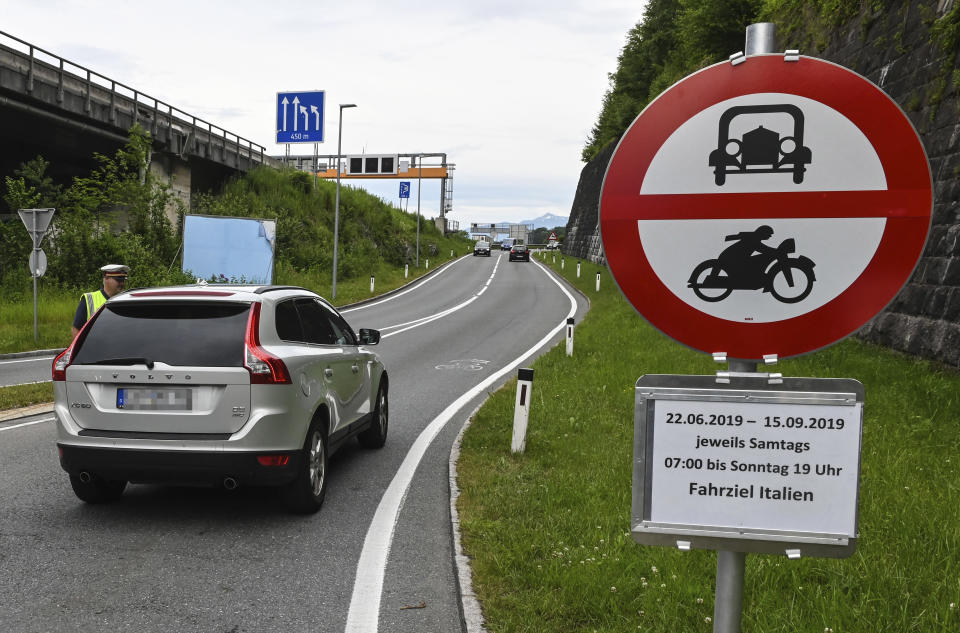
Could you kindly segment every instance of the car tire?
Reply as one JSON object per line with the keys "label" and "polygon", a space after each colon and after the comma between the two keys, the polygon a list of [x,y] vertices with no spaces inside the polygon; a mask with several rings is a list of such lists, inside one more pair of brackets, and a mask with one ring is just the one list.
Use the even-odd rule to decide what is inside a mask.
{"label": "car tire", "polygon": [[389,410],[388,403],[387,385],[382,382],[378,390],[376,403],[370,427],[366,430],[358,434],[358,442],[365,448],[373,449],[385,446],[388,429]]}
{"label": "car tire", "polygon": [[80,475],[69,475],[71,484],[76,496],[83,501],[87,503],[94,504],[109,503],[118,500],[122,495],[127,484],[127,481],[107,481],[95,476],[89,481],[86,482],[82,481]]}
{"label": "car tire", "polygon": [[324,426],[318,420],[314,420],[309,427],[302,452],[302,460],[296,478],[283,489],[283,499],[286,506],[290,511],[300,514],[312,514],[319,510],[324,500],[327,487],[326,471],[327,467],[327,439]]}

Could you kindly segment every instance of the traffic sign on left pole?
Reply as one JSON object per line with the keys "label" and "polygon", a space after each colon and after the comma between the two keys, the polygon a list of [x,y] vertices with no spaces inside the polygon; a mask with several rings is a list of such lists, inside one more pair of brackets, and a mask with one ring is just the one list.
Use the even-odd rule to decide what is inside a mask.
{"label": "traffic sign on left pole", "polygon": [[324,91],[301,91],[297,92],[277,92],[276,129],[276,143],[281,144],[309,142],[316,143],[324,143],[324,113],[325,95]]}
{"label": "traffic sign on left pole", "polygon": [[40,249],[40,245],[52,219],[55,209],[51,208],[41,209],[19,209],[18,213],[25,226],[32,237],[33,247],[28,263],[33,281],[34,317],[34,332],[35,342],[39,342],[38,321],[38,297],[37,279],[45,273],[47,265],[45,253]]}
{"label": "traffic sign on left pole", "polygon": [[43,237],[49,226],[55,211],[53,208],[43,208],[39,209],[19,209],[18,213],[27,230],[31,235],[33,239],[34,248],[38,248]]}

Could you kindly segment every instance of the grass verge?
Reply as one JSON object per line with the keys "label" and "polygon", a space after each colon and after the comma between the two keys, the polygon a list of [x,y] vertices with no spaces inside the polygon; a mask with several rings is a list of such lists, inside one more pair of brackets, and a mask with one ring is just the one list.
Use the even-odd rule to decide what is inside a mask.
{"label": "grass verge", "polygon": [[[45,289],[41,286],[38,296],[37,318],[39,339],[35,340],[33,322],[34,316],[32,295],[28,297],[16,297],[0,302],[0,354],[33,350],[65,348],[70,342],[72,320],[81,295],[81,291],[69,291],[57,289]],[[336,305],[340,306],[370,298],[397,288],[418,278],[459,255],[454,250],[454,256],[450,258],[448,250],[430,257],[430,269],[425,268],[428,259],[422,258],[419,270],[410,264],[408,277],[404,277],[404,269],[380,264],[370,271],[375,278],[374,294],[370,292],[370,279],[368,275],[338,281]],[[301,286],[315,291],[328,299],[332,293],[332,275],[320,279],[315,275],[290,273],[275,283]]]}
{"label": "grass verge", "polygon": [[0,387],[0,411],[10,409],[24,407],[36,404],[53,402],[53,389],[52,382]]}
{"label": "grass verge", "polygon": [[[472,558],[474,585],[491,632],[712,632],[716,553],[709,551],[686,552],[636,544],[629,535],[630,521],[634,386],[638,376],[650,373],[710,374],[721,368],[703,354],[688,349],[660,334],[639,317],[603,269],[600,293],[594,291],[597,266],[585,262],[580,280],[569,260],[562,274],[591,298],[591,311],[576,330],[574,358],[567,358],[562,344],[536,361],[526,453],[517,456],[509,452],[516,382],[505,385],[478,411],[464,438],[458,469],[464,549]],[[860,538],[856,554],[845,560],[805,558],[797,561],[751,553],[747,558],[742,629],[749,632],[955,632],[960,624],[956,604],[960,602],[960,518],[957,508],[960,480],[957,468],[960,375],[950,369],[850,339],[814,354],[781,362],[775,369],[787,376],[853,377],[866,385],[859,510]]]}

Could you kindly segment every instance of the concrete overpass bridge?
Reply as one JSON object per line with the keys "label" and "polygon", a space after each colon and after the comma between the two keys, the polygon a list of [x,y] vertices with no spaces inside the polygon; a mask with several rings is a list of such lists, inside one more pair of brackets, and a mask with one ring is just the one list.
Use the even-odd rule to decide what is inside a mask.
{"label": "concrete overpass bridge", "polygon": [[39,155],[50,161],[50,175],[59,182],[86,173],[94,166],[93,152],[111,155],[126,142],[129,129],[137,122],[152,134],[154,149],[150,170],[162,177],[172,179],[174,191],[189,205],[191,190],[213,190],[232,175],[263,164],[282,165],[265,154],[264,147],[108,77],[0,31],[0,175],[8,175],[23,162]]}

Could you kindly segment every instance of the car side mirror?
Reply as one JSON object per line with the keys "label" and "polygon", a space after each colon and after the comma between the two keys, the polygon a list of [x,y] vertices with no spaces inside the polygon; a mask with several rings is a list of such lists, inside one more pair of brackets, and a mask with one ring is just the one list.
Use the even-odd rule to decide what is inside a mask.
{"label": "car side mirror", "polygon": [[381,336],[379,331],[375,329],[365,328],[361,328],[358,333],[360,345],[377,345],[380,341]]}

